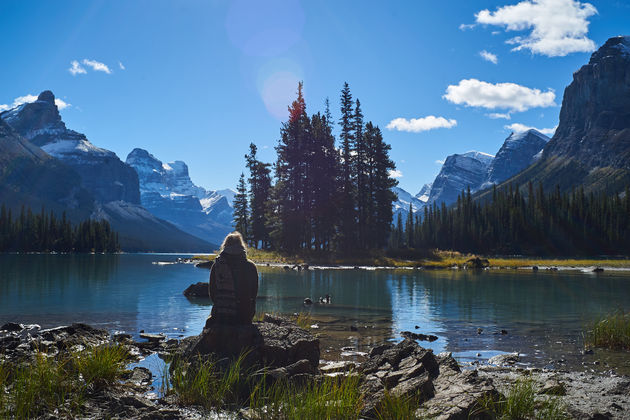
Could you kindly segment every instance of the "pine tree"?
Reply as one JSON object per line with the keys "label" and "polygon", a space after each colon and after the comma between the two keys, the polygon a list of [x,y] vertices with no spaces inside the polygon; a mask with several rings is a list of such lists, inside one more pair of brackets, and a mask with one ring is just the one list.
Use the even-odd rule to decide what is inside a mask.
{"label": "pine tree", "polygon": [[251,142],[250,147],[250,153],[245,156],[250,175],[249,181],[250,185],[250,189],[249,193],[251,214],[248,225],[250,242],[256,247],[267,248],[269,241],[268,222],[267,218],[268,212],[267,206],[270,197],[271,181],[269,164],[261,162],[257,158],[257,146]]}
{"label": "pine tree", "polygon": [[354,246],[356,242],[356,190],[353,181],[354,128],[353,123],[354,119],[352,97],[348,83],[345,82],[341,94],[341,117],[339,123],[341,127],[341,131],[340,135],[342,155],[340,177],[341,194],[340,201],[340,221],[338,242],[341,250],[346,252],[351,250]]}
{"label": "pine tree", "polygon": [[237,187],[237,193],[234,198],[233,206],[234,210],[233,212],[234,216],[233,222],[236,231],[240,232],[244,238],[249,239],[248,220],[249,222],[249,210],[248,206],[247,189],[245,182],[245,178],[242,172]]}

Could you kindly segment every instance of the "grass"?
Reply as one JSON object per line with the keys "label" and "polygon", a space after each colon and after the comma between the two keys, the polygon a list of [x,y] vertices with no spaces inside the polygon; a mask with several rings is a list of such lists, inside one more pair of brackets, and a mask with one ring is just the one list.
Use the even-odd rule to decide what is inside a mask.
{"label": "grass", "polygon": [[88,349],[82,352],[77,352],[71,358],[73,366],[81,377],[87,386],[93,386],[99,389],[113,382],[122,376],[125,370],[125,366],[128,361],[130,356],[126,348],[117,344],[97,347]]}
{"label": "grass", "polygon": [[312,318],[310,313],[303,312],[299,312],[296,317],[295,321],[298,326],[303,329],[308,330],[311,328],[312,322]]}
{"label": "grass", "polygon": [[[300,254],[288,254],[276,251],[260,250],[249,248],[248,253],[248,258],[259,264],[269,263],[291,265],[307,263],[317,265],[340,265],[398,267],[402,268],[419,267],[430,269],[447,269],[454,266],[462,268],[467,260],[478,255],[449,251],[411,252],[406,255],[402,253],[387,255],[380,251],[357,256],[343,256],[329,252],[304,252]],[[630,259],[597,259],[589,258],[581,259],[559,258],[529,257],[488,257],[479,255],[480,258],[488,258],[491,267],[512,269],[517,268],[528,268],[533,266],[552,267],[591,267],[598,266],[620,268],[630,268]],[[215,255],[197,256],[194,259],[203,260],[215,259]]]}
{"label": "grass", "polygon": [[503,399],[496,401],[489,396],[481,400],[474,414],[478,414],[485,413],[498,420],[567,420],[569,418],[561,401],[558,397],[551,397],[537,398],[536,384],[532,377],[516,380]]}
{"label": "grass", "polygon": [[88,394],[96,389],[112,384],[121,377],[125,369],[124,364],[129,357],[127,352],[121,345],[97,347],[58,357],[49,357],[42,353],[37,353],[33,361],[16,364],[4,362],[0,365],[0,413],[1,417],[30,418],[35,417],[47,412],[58,411],[60,416],[72,417],[81,410],[82,404]]}
{"label": "grass", "polygon": [[[248,410],[248,418],[288,420],[299,419],[358,419],[363,405],[363,398],[359,389],[360,377],[356,374],[334,377],[325,376],[302,382],[294,382],[281,379],[275,380],[268,376],[266,370],[254,371],[243,366],[243,355],[227,365],[212,359],[199,359],[191,364],[175,363],[170,379],[172,385],[168,392],[175,395],[178,402],[183,405],[198,405],[207,409],[236,411],[240,409]],[[419,406],[416,398],[397,398],[387,394],[378,409],[378,420],[388,420],[412,418],[415,411]]]}
{"label": "grass", "polygon": [[622,311],[617,311],[608,315],[593,323],[592,327],[585,335],[585,344],[596,347],[600,347],[612,349],[617,349],[630,350],[630,314]]}
{"label": "grass", "polygon": [[247,354],[243,354],[229,365],[227,369],[219,369],[217,360],[204,360],[200,358],[192,365],[188,365],[175,361],[175,367],[170,378],[172,386],[172,390],[177,396],[181,404],[188,405],[198,405],[206,408],[225,407],[231,408],[240,406],[244,401],[242,397],[247,386],[247,382],[251,376],[243,366],[243,360]]}
{"label": "grass", "polygon": [[386,391],[384,398],[380,405],[376,409],[377,420],[402,420],[415,418],[415,412],[418,408],[420,404],[417,398],[409,397],[397,397],[392,395]]}
{"label": "grass", "polygon": [[280,419],[284,420],[303,419],[358,419],[362,404],[362,399],[359,389],[359,378],[356,374],[343,377],[324,377],[318,381],[314,381],[302,386],[281,381],[275,383],[269,387],[265,387],[264,382],[260,382],[250,396],[250,412],[255,419]]}

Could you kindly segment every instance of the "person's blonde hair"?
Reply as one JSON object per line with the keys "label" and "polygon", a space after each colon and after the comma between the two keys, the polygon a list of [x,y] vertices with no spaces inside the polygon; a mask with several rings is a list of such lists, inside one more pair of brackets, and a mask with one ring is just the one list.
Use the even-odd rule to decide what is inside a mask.
{"label": "person's blonde hair", "polygon": [[247,251],[247,247],[243,238],[240,232],[234,231],[226,236],[221,246],[220,251],[221,253],[227,246],[238,246],[242,247],[245,252]]}

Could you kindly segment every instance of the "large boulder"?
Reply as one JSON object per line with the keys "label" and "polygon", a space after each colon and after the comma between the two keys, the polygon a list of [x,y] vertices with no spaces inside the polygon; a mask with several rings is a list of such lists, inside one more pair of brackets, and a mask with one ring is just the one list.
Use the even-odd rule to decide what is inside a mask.
{"label": "large boulder", "polygon": [[185,340],[181,355],[187,359],[193,359],[199,355],[204,356],[208,355],[217,358],[235,358],[243,353],[247,353],[246,359],[249,364],[254,364],[271,368],[284,368],[304,360],[308,361],[312,369],[316,369],[320,359],[319,339],[287,319],[265,315],[263,321],[241,326],[227,325],[216,325],[211,322],[207,322],[206,326],[198,336]]}

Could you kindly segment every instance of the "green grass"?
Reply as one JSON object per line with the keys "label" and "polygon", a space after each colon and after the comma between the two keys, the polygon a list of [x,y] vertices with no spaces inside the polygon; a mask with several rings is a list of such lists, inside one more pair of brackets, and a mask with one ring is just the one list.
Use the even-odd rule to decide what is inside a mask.
{"label": "green grass", "polygon": [[299,312],[295,320],[296,324],[301,328],[307,330],[309,330],[312,324],[312,318],[310,313],[303,312]]}
{"label": "green grass", "polygon": [[585,333],[585,344],[596,347],[600,347],[612,349],[621,349],[630,350],[630,313],[626,313],[622,311],[617,311],[608,315],[593,323],[592,327]]}
{"label": "green grass", "polygon": [[92,386],[99,389],[113,382],[122,376],[125,370],[125,366],[130,357],[129,353],[125,347],[119,344],[96,347],[88,349],[81,352],[74,353],[71,358],[72,366],[84,381],[87,386]]}
{"label": "green grass", "polygon": [[402,420],[415,418],[415,412],[418,408],[420,404],[417,398],[409,397],[397,397],[392,395],[386,391],[384,399],[376,409],[377,420]]}
{"label": "green grass", "polygon": [[33,360],[16,364],[4,362],[0,365],[0,417],[31,418],[56,411],[60,417],[73,417],[81,411],[82,404],[90,392],[115,383],[123,373],[129,356],[127,351],[120,345],[90,348],[83,351],[56,357],[49,357],[43,353],[37,353]]}
{"label": "green grass", "polygon": [[284,420],[313,419],[358,419],[362,404],[362,399],[359,389],[359,378],[356,374],[345,377],[324,377],[319,380],[310,382],[302,386],[282,381],[275,383],[269,387],[265,387],[264,382],[260,382],[250,396],[250,412],[254,419],[280,419]]}
{"label": "green grass", "polygon": [[537,398],[537,390],[535,381],[531,378],[524,378],[516,381],[507,393],[504,398],[497,401],[489,396],[479,401],[477,409],[473,412],[476,414],[485,413],[497,420],[568,420],[569,418],[561,401],[558,397],[545,397]]}
{"label": "green grass", "polygon": [[[262,264],[269,263],[290,265],[307,263],[317,265],[343,265],[401,267],[421,267],[429,269],[446,269],[456,266],[462,268],[468,259],[478,256],[489,259],[490,267],[511,269],[518,268],[528,268],[533,266],[546,267],[572,267],[579,268],[599,266],[603,267],[630,268],[630,259],[587,259],[528,257],[516,257],[510,258],[465,254],[453,251],[434,250],[427,252],[419,252],[414,255],[414,250],[408,251],[410,255],[404,256],[405,252],[399,252],[397,256],[388,256],[381,251],[369,252],[365,255],[351,256],[346,256],[328,252],[305,252],[298,254],[289,254],[276,251],[260,250],[249,248],[247,257],[256,263]],[[208,256],[195,256],[194,259],[203,260],[215,259],[215,255]]]}
{"label": "green grass", "polygon": [[230,364],[227,369],[220,369],[216,360],[204,360],[200,358],[190,365],[176,361],[170,378],[172,390],[182,405],[198,405],[207,408],[237,407],[242,404],[244,400],[242,396],[245,392],[251,374],[243,366],[243,360],[247,354],[243,354]]}

